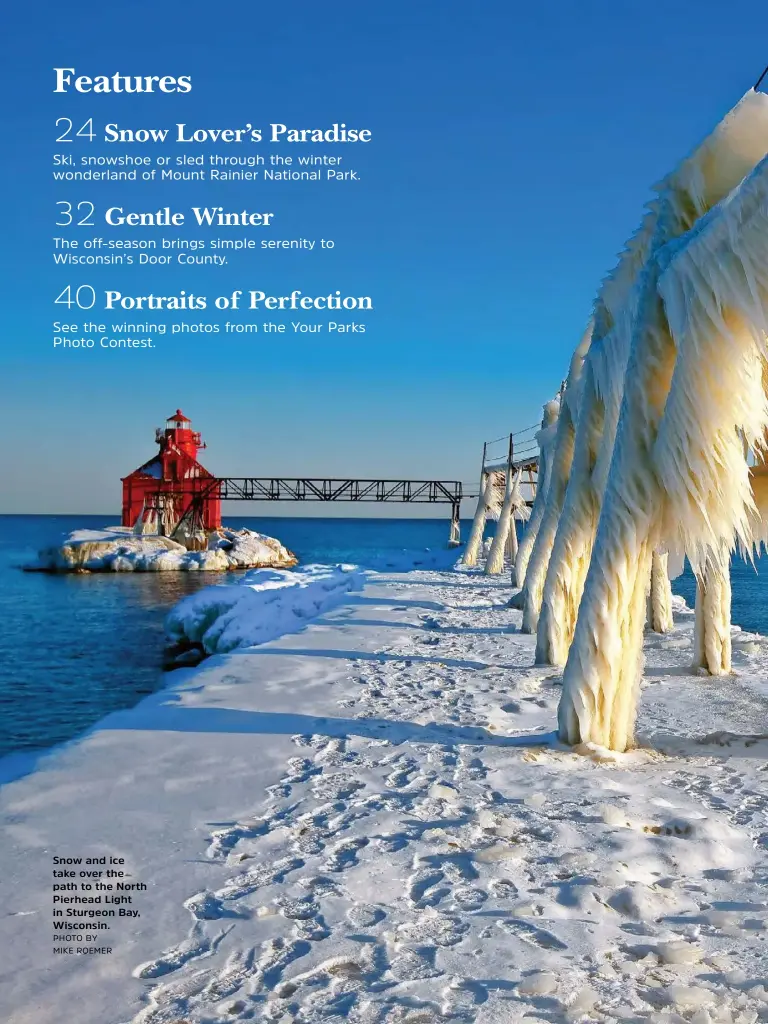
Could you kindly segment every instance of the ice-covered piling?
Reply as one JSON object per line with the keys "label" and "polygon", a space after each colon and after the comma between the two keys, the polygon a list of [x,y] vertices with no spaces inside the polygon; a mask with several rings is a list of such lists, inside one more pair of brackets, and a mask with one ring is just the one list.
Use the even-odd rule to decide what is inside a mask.
{"label": "ice-covered piling", "polygon": [[[671,530],[699,571],[707,566],[706,553],[730,548],[739,536],[751,541],[749,475],[742,443],[768,427],[768,413],[757,353],[764,359],[768,297],[764,232],[764,202],[768,181],[762,162],[768,151],[768,97],[750,91],[694,153],[661,183],[651,213],[652,238],[637,286],[637,300],[619,424],[600,519],[573,640],[564,672],[559,717],[560,738],[571,744],[592,742],[621,752],[632,745],[642,662],[642,631],[653,553]],[[700,601],[702,626],[724,615],[726,597],[721,574],[712,591],[716,606],[708,617],[706,592]],[[711,660],[724,666],[726,650],[713,650]],[[715,244],[722,227],[722,245]]]}
{"label": "ice-covered piling", "polygon": [[522,496],[521,485],[522,469],[515,470],[510,467],[506,475],[506,492],[498,524],[485,566],[485,574],[498,574],[503,571],[505,555],[511,562],[518,552],[515,519],[527,520],[530,514],[528,507]]}

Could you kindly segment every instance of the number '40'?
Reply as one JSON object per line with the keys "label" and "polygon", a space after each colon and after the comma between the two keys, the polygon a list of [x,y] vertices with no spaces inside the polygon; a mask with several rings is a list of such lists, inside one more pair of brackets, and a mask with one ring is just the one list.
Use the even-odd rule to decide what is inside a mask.
{"label": "number '40'", "polygon": [[68,285],[53,302],[56,304],[62,304],[70,308],[74,305],[81,309],[90,309],[95,305],[96,299],[96,294],[94,288],[89,285],[81,285],[75,289]]}

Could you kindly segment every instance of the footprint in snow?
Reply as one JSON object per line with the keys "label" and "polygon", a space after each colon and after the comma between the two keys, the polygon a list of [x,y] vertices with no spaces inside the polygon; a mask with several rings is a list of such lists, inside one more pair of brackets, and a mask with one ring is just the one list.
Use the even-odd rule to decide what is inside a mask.
{"label": "footprint in snow", "polygon": [[158,978],[177,970],[193,959],[197,959],[213,955],[222,939],[231,929],[226,929],[213,938],[203,935],[200,923],[196,922],[186,940],[178,945],[164,952],[159,958],[138,966],[133,973],[134,977],[145,979]]}
{"label": "footprint in snow", "polygon": [[482,890],[470,887],[458,887],[453,891],[452,896],[455,905],[455,909],[467,912],[479,910],[488,898],[487,894]]}
{"label": "footprint in snow", "polygon": [[180,1024],[176,1012],[180,1005],[189,1006],[192,1002],[196,1002],[208,983],[210,971],[200,970],[189,976],[155,985],[148,993],[150,1004],[139,1012],[133,1020],[133,1024],[163,1024],[170,1020],[175,1024]]}
{"label": "footprint in snow", "polygon": [[226,828],[212,832],[210,843],[206,852],[207,857],[214,860],[225,859],[232,849],[243,840],[253,839],[263,835],[269,830],[269,822],[261,818],[254,818],[242,822],[238,822]]}
{"label": "footprint in snow", "polygon": [[327,871],[340,872],[358,864],[357,854],[360,849],[368,845],[369,840],[365,838],[355,838],[341,841],[333,847],[324,866]]}
{"label": "footprint in snow", "polygon": [[281,979],[283,972],[290,964],[311,952],[312,947],[309,941],[301,940],[288,942],[280,937],[263,943],[261,954],[256,965],[256,976],[259,980],[255,986],[256,991],[260,988],[273,989]]}
{"label": "footprint in snow", "polygon": [[218,975],[209,981],[202,994],[209,999],[218,1001],[232,995],[242,987],[257,971],[254,947],[233,952],[228,958],[224,966]]}
{"label": "footprint in snow", "polygon": [[513,899],[517,897],[519,892],[518,888],[512,880],[504,878],[491,881],[489,887],[493,895],[499,899]]}
{"label": "footprint in snow", "polygon": [[270,865],[257,865],[249,871],[243,873],[228,880],[224,887],[213,894],[216,898],[222,900],[237,899],[251,894],[261,887],[281,882],[287,874],[304,866],[304,861],[298,858],[283,858]]}
{"label": "footprint in snow", "polygon": [[385,911],[380,907],[370,904],[355,904],[347,910],[346,917],[350,924],[357,928],[366,928],[374,926],[386,917]]}
{"label": "footprint in snow", "polygon": [[457,917],[429,910],[422,913],[416,921],[401,925],[398,929],[398,938],[409,944],[419,944],[446,947],[455,945],[461,942],[469,928],[469,924]]}
{"label": "footprint in snow", "polygon": [[444,873],[438,869],[423,868],[415,872],[409,879],[407,893],[408,899],[418,908],[423,908],[427,906],[434,906],[449,890],[444,888],[439,890],[437,886],[444,880]]}
{"label": "footprint in snow", "polygon": [[400,982],[419,981],[440,976],[442,972],[435,966],[435,959],[437,951],[434,946],[402,947],[396,955],[392,957],[389,967],[389,972],[393,978]]}
{"label": "footprint in snow", "polygon": [[523,941],[544,950],[564,950],[569,948],[549,931],[535,926],[527,922],[518,920],[499,921],[499,926],[502,930],[519,938]]}
{"label": "footprint in snow", "polygon": [[192,915],[197,920],[216,920],[228,915],[220,900],[216,898],[212,892],[207,891],[203,891],[196,894],[185,901],[183,905]]}

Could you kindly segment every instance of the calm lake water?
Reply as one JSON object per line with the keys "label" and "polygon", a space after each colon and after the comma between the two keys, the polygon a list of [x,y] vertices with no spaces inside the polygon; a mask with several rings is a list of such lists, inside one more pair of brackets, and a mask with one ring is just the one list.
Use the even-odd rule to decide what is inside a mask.
{"label": "calm lake water", "polygon": [[[161,670],[164,614],[183,596],[215,582],[234,582],[236,574],[176,573],[53,575],[21,572],[19,566],[31,562],[40,548],[57,542],[73,529],[103,527],[109,517],[0,516],[0,756],[45,748],[78,735],[109,712],[128,707],[163,685],[165,678]],[[227,518],[228,526],[246,526],[277,537],[299,556],[300,562],[350,562],[380,568],[382,549],[418,552],[446,545],[447,520],[248,518]],[[768,633],[768,558],[757,563],[760,575],[740,561],[733,565],[733,621],[750,630]],[[672,585],[692,605],[695,585],[689,571]],[[463,524],[464,537],[470,524]]]}

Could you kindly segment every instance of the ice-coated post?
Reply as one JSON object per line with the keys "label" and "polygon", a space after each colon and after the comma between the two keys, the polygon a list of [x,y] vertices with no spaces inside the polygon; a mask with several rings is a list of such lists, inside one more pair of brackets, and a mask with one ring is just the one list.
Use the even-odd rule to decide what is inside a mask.
{"label": "ice-coated post", "polygon": [[651,582],[648,600],[647,625],[651,631],[663,634],[671,632],[673,628],[672,599],[671,586],[668,573],[668,553],[659,551],[653,553],[651,571]]}
{"label": "ice-coated post", "polygon": [[466,548],[462,560],[463,566],[472,567],[476,565],[482,543],[487,513],[488,501],[492,484],[492,474],[485,472],[485,466],[487,450],[487,441],[483,447],[483,453],[480,483],[480,492],[473,522]]}
{"label": "ice-coated post", "polygon": [[703,670],[715,676],[728,674],[731,670],[731,640],[730,625],[731,603],[731,587],[727,551],[717,556],[712,555],[708,561],[703,573],[697,580],[695,604],[694,641],[694,669]]}
{"label": "ice-coated post", "polygon": [[523,619],[521,631],[525,633],[536,633],[545,578],[564,501],[574,455],[575,426],[572,412],[566,401],[559,414],[555,449],[552,458],[552,466],[545,507],[530,555],[526,571],[522,594]]}
{"label": "ice-coated post", "polygon": [[[597,391],[587,355],[583,380],[583,391],[579,406],[579,416],[574,442],[574,457],[551,553],[545,574],[536,632],[537,638],[535,658],[536,664],[564,665],[570,648],[595,536],[603,491],[596,479],[596,468],[603,445],[612,449],[618,412],[606,419],[604,402]],[[534,609],[530,609],[531,621],[535,620]],[[533,577],[531,572],[528,586],[530,590]],[[612,399],[610,405],[619,405]]]}
{"label": "ice-coated post", "polygon": [[460,536],[460,503],[456,502],[452,506],[450,530],[448,548],[458,547],[461,543]]}
{"label": "ice-coated post", "polygon": [[485,574],[499,574],[503,571],[505,553],[508,548],[508,538],[511,530],[514,530],[515,483],[513,469],[513,435],[510,433],[506,477],[505,496],[497,527],[489,554],[486,560]]}

